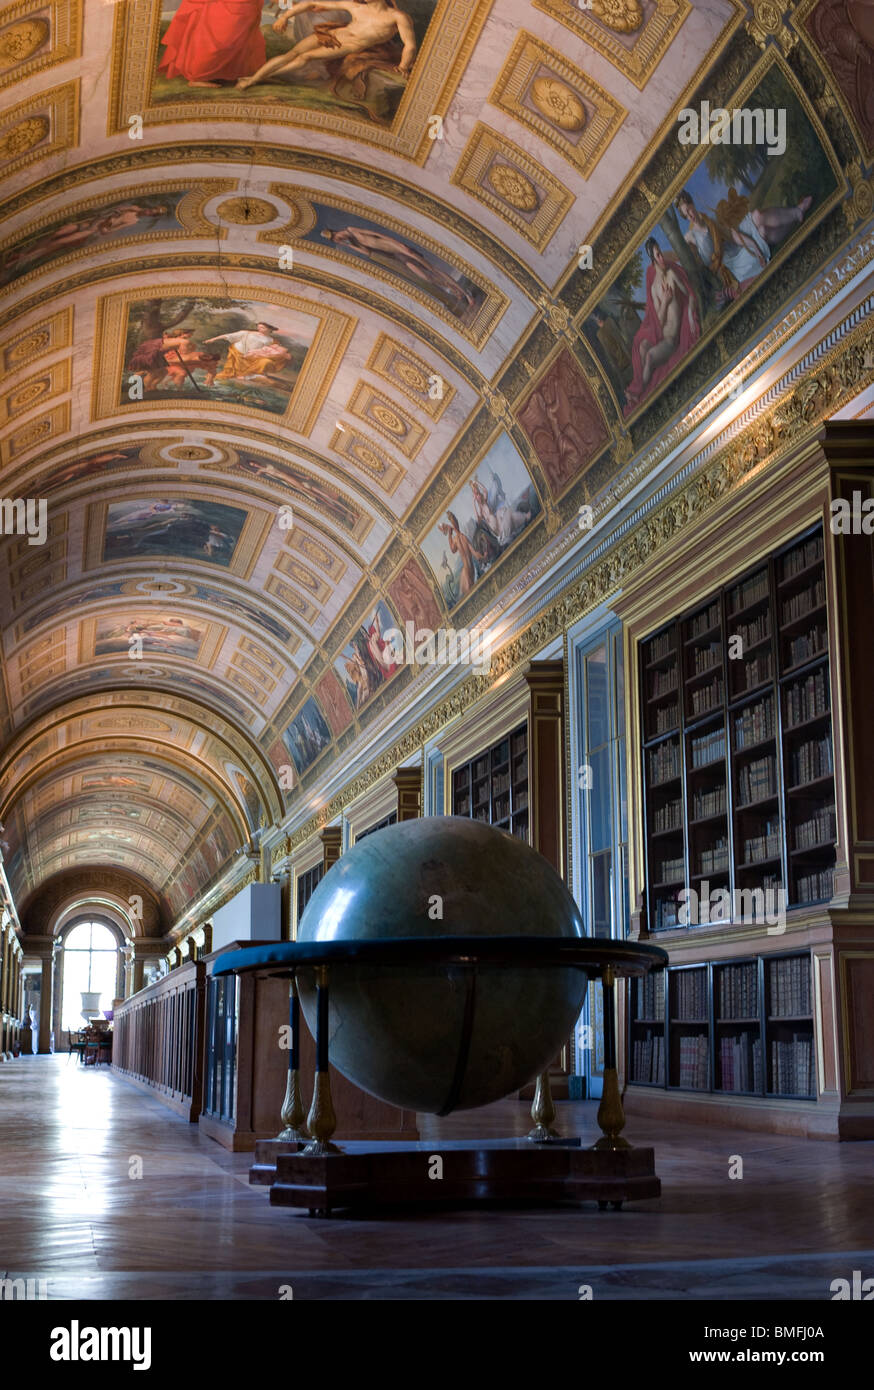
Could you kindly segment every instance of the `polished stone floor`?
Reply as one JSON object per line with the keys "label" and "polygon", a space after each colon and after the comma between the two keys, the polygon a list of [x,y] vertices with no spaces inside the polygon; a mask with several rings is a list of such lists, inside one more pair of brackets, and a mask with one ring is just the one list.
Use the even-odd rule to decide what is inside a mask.
{"label": "polished stone floor", "polygon": [[[660,1133],[652,1121],[629,1128],[631,1142],[654,1144],[663,1197],[631,1204],[620,1212],[583,1208],[387,1212],[380,1218],[335,1216],[328,1221],[269,1206],[267,1190],[248,1186],[249,1154],[232,1155],[153,1099],[102,1068],[85,1069],[62,1056],[22,1058],[0,1066],[0,1277],[44,1279],[49,1298],[276,1299],[282,1285],[291,1285],[295,1299],[509,1299],[576,1300],[583,1283],[600,1299],[829,1299],[832,1279],[874,1276],[874,1143],[840,1144],[674,1123]],[[531,1124],[525,1106],[514,1101],[442,1121],[426,1120],[422,1136],[437,1148],[441,1140],[523,1134]],[[598,1136],[592,1103],[560,1104],[558,1125],[588,1141]],[[733,1155],[743,1158],[743,1179],[728,1177]]]}

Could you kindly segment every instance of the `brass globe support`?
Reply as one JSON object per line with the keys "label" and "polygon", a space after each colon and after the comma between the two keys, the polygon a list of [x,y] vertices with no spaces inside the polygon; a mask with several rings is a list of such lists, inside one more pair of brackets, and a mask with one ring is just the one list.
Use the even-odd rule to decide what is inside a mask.
{"label": "brass globe support", "polygon": [[607,964],[602,975],[603,1001],[604,1056],[603,1090],[597,1118],[603,1136],[592,1147],[598,1150],[610,1150],[629,1149],[631,1145],[620,1134],[626,1122],[619,1086],[617,1070],[615,1012],[615,972],[612,964]]}
{"label": "brass globe support", "polygon": [[304,1141],[310,1138],[305,1123],[305,1113],[300,1086],[299,1056],[300,1034],[300,1006],[295,978],[293,974],[289,982],[289,1022],[290,1044],[286,1092],[279,1117],[284,1127],[276,1138],[283,1141]]}
{"label": "brass globe support", "polygon": [[303,1151],[304,1155],[317,1156],[342,1153],[340,1149],[330,1141],[336,1127],[336,1118],[331,1095],[329,1065],[329,993],[327,965],[321,964],[315,967],[317,992],[316,1063],[315,1081],[312,1104],[307,1119],[307,1127],[312,1137],[311,1141]]}
{"label": "brass globe support", "polygon": [[547,1143],[559,1140],[561,1135],[551,1127],[557,1113],[552,1095],[548,1072],[544,1071],[536,1078],[535,1091],[530,1113],[535,1126],[528,1134],[528,1139],[535,1143]]}

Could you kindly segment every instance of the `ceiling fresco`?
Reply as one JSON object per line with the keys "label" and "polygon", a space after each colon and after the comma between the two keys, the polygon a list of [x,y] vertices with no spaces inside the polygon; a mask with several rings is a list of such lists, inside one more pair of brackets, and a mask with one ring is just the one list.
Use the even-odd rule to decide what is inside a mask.
{"label": "ceiling fresco", "polygon": [[[860,186],[874,153],[873,38],[850,0],[803,0],[794,8],[711,0],[371,0],[336,6],[189,5],[188,0],[19,0],[0,8],[0,610],[0,846],[16,899],[24,907],[76,866],[124,870],[150,885],[168,921],[179,916],[296,804],[324,769],[402,702],[416,673],[398,662],[385,635],[394,626],[473,625],[585,504],[607,496],[630,461],[727,373],[853,237]],[[677,114],[701,102],[782,110],[789,135],[778,153],[753,133],[733,144],[681,142]]]}

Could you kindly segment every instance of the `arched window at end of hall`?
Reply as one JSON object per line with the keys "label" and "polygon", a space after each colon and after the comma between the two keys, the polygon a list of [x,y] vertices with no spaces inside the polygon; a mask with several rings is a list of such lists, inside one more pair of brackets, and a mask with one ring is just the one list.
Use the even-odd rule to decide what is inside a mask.
{"label": "arched window at end of hall", "polygon": [[82,992],[88,992],[100,995],[99,1006],[102,1013],[110,1009],[117,990],[119,944],[117,937],[109,927],[99,921],[87,921],[75,925],[65,936],[63,946],[63,979],[61,1025],[64,1030],[78,1032],[84,1025],[82,1014]]}

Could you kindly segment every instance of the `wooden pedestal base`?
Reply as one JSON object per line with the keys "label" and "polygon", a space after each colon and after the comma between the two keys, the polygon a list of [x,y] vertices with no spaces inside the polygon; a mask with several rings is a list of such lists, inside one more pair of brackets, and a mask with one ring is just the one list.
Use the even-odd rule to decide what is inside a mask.
{"label": "wooden pedestal base", "polygon": [[257,1140],[255,1146],[255,1162],[249,1170],[249,1183],[253,1185],[270,1186],[276,1178],[276,1164],[278,1155],[295,1154],[305,1148],[307,1141],[289,1141],[274,1138]]}
{"label": "wooden pedestal base", "polygon": [[609,1204],[619,1209],[624,1201],[660,1196],[660,1181],[654,1171],[653,1148],[605,1150],[582,1149],[574,1140],[539,1146],[526,1141],[508,1140],[443,1146],[437,1150],[394,1143],[381,1148],[363,1144],[349,1144],[342,1153],[315,1157],[292,1151],[276,1152],[276,1177],[270,1188],[270,1205],[305,1208],[313,1215],[329,1214],[332,1209],[412,1203],[579,1202],[593,1200],[603,1209]]}

